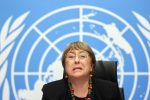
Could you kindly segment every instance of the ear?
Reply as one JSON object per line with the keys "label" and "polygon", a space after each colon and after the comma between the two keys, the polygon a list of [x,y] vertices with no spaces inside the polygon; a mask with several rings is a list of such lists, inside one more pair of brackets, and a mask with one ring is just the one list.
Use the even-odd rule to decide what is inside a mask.
{"label": "ear", "polygon": [[94,67],[92,63],[90,71],[93,72]]}

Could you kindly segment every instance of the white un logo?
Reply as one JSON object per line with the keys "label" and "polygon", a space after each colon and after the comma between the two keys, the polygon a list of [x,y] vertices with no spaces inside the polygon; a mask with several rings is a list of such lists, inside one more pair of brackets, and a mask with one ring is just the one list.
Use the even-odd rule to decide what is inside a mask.
{"label": "white un logo", "polygon": [[[38,20],[25,32],[16,48],[13,58],[12,65],[11,73],[11,77],[13,92],[15,96],[16,100],[21,99],[33,100],[33,96],[35,100],[41,99],[41,87],[44,83],[56,80],[62,78],[63,71],[60,60],[62,52],[68,43],[79,40],[87,42],[93,49],[96,55],[97,59],[110,60],[118,60],[118,76],[119,86],[124,87],[127,94],[128,99],[135,99],[132,97],[136,94],[139,94],[140,98],[147,98],[149,93],[150,76],[149,78],[148,74],[150,71],[150,59],[147,48],[146,48],[144,43],[134,28],[126,21],[122,18],[116,14],[112,12],[99,7],[83,5],[76,5],[57,9],[43,16]],[[148,84],[143,86],[141,83],[144,82]],[[141,63],[141,59],[145,60]],[[141,78],[142,82],[140,80]],[[125,88],[128,87],[128,89]]]}

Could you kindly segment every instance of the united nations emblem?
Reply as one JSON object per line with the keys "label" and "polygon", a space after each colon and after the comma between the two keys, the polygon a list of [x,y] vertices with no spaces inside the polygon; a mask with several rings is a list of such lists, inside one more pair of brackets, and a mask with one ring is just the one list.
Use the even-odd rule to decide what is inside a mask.
{"label": "united nations emblem", "polygon": [[[95,53],[97,60],[118,60],[118,81],[120,87],[124,87],[127,99],[131,100],[135,98],[142,98],[146,100],[148,98],[150,90],[150,86],[147,84],[150,84],[150,57],[147,46],[143,40],[140,35],[130,23],[125,20],[118,15],[108,10],[99,7],[86,5],[75,5],[57,9],[46,14],[39,18],[24,34],[21,38],[19,43],[18,43],[14,53],[13,58],[11,65],[11,84],[14,95],[16,100],[22,99],[31,100],[40,100],[42,95],[41,89],[43,84],[49,82],[61,79],[63,74],[63,70],[60,59],[61,59],[62,52],[69,43],[73,41],[83,41],[88,43],[92,48]],[[144,18],[135,12],[132,13],[139,21]],[[143,32],[144,29],[139,26],[139,29]],[[149,37],[146,36],[148,41]],[[149,44],[150,41],[146,42]],[[142,84],[145,83],[145,85]]]}

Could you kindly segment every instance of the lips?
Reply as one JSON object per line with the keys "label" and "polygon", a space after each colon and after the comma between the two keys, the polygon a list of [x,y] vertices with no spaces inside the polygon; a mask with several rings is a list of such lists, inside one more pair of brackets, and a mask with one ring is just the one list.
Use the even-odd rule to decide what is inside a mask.
{"label": "lips", "polygon": [[75,67],[74,66],[73,71],[79,71],[83,69],[80,67]]}

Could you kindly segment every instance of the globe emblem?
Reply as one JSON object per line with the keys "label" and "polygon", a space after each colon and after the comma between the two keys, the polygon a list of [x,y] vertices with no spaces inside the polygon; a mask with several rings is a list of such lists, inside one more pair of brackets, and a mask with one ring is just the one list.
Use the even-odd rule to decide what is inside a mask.
{"label": "globe emblem", "polygon": [[[70,6],[57,9],[48,13],[40,18],[25,32],[16,48],[13,58],[12,65],[11,73],[11,77],[13,92],[15,96],[16,100],[22,98],[27,97],[21,93],[26,91],[30,93],[38,88],[40,89],[36,91],[41,91],[41,86],[45,83],[60,79],[62,78],[63,70],[61,63],[61,56],[64,49],[70,42],[75,41],[82,41],[87,42],[91,46],[95,53],[97,59],[102,60],[118,60],[118,78],[119,86],[124,88],[128,86],[128,89],[125,90],[127,94],[125,94],[129,100],[133,99],[139,96],[139,98],[144,98],[144,99],[148,98],[149,92],[150,76],[146,77],[150,71],[150,61],[149,57],[148,52],[142,40],[133,27],[126,21],[122,18],[116,14],[112,12],[102,8],[94,6],[82,5],[73,5],[75,6]],[[140,62],[142,55],[142,59],[146,59],[141,63]],[[143,86],[143,82],[148,84]],[[142,82],[138,81],[143,78]],[[136,43],[138,45],[133,45]],[[140,49],[135,49],[138,47]],[[141,53],[139,57],[139,52]],[[134,95],[139,94],[141,95]]]}

